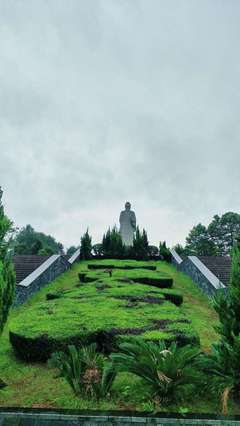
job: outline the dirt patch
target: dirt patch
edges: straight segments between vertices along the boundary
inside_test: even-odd
[[[149,296],[117,296],[113,298],[124,300],[126,300],[131,303],[128,304],[133,304],[137,305],[138,302],[148,303],[153,304],[160,304],[164,303],[164,299],[160,298],[153,297]]]
[[[167,325],[172,324],[177,324],[184,323],[189,324],[192,322],[186,319],[178,320],[163,319],[161,320],[153,320],[153,323],[160,329],[165,329]],[[170,330],[171,332],[173,331],[171,330]]]
[[[111,288],[111,286],[107,284],[97,284],[96,287],[97,292],[98,291],[102,291],[107,288]]]

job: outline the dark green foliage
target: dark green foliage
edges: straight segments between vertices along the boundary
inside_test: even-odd
[[[68,248],[66,254],[71,257],[78,249],[79,247],[72,246]]]
[[[80,259],[83,260],[88,260],[91,258],[92,246],[92,239],[90,235],[89,234],[88,229],[82,237],[81,236],[80,253]]]
[[[138,277],[134,278],[133,276],[132,281],[139,283],[146,284],[152,286],[154,286],[160,288],[171,288],[173,284],[173,279],[171,278],[167,278],[155,276],[156,277],[146,276],[140,276]]]
[[[208,232],[211,240],[215,245],[217,249],[217,253],[220,255],[228,255],[230,254],[236,240],[240,234],[240,214],[232,212],[227,212],[221,216],[215,215],[212,221],[208,227]]]
[[[232,212],[227,212],[221,216],[215,215],[207,228],[201,223],[193,227],[186,239],[186,246],[184,249],[186,255],[193,255],[212,256],[216,255],[221,256],[230,254],[233,247],[234,243],[240,234],[240,214]],[[180,256],[180,253],[176,250]]]
[[[239,396],[240,394],[240,307],[240,241],[236,242],[234,247],[232,257],[232,268],[230,285],[228,288],[228,293],[220,292],[216,297],[214,301],[214,305],[219,317],[219,326],[217,327],[220,337],[219,342],[213,345],[213,350],[211,354],[203,358],[202,364],[204,368],[211,376],[211,385],[227,395],[231,391]]]
[[[157,247],[153,245],[149,245],[148,248],[149,259],[150,258],[152,258],[153,259],[159,255],[159,251],[158,247]]]
[[[66,351],[67,345],[88,345],[95,342],[99,351],[109,353],[116,348],[119,342],[128,341],[136,336],[140,339],[155,341],[178,342],[180,346],[191,342],[199,345],[199,339],[191,323],[186,317],[182,309],[178,307],[182,300],[181,295],[176,291],[166,288],[172,286],[173,280],[171,276],[159,270],[155,271],[141,269],[147,262],[117,260],[115,264],[119,266],[138,266],[140,269],[112,269],[112,276],[108,274],[109,269],[87,270],[86,266],[96,261],[80,262],[77,271],[72,270],[67,272],[65,280],[57,290],[53,283],[48,289],[44,289],[44,299],[21,311],[10,325],[10,341],[17,357],[29,362],[45,362],[55,351]],[[162,262],[158,262],[157,266],[166,266]],[[110,260],[102,261],[105,267]],[[83,280],[79,283],[78,276]]]
[[[168,349],[165,344],[161,342],[158,344],[150,342],[138,341],[135,342],[120,344],[120,353],[112,354],[111,357],[117,370],[121,372],[130,372],[140,377],[150,386],[153,393],[152,396],[167,401],[182,399],[193,392],[201,381],[201,374],[196,366],[196,362],[199,356],[199,349],[195,347],[187,346],[179,349],[173,342]]]
[[[133,259],[140,260],[147,260],[149,255],[149,250],[148,252],[149,246],[147,234],[147,233],[144,228],[142,232],[141,231],[138,226],[137,226],[135,234],[134,233],[133,245],[130,249],[130,255]]]
[[[26,225],[26,227],[22,228],[16,235],[12,242],[12,245],[14,249],[14,253],[20,255],[45,255],[58,254],[63,252],[63,245],[55,240],[52,236],[43,234],[42,232],[36,232],[31,225]]]
[[[115,226],[111,229],[109,228],[106,234],[104,234],[102,242],[102,253],[104,258],[115,258],[119,259],[124,258],[125,252],[125,248],[123,244],[120,232],[119,232]]]
[[[61,293],[59,292],[50,292],[46,294],[46,300],[52,300],[57,299],[61,297]]]
[[[143,269],[155,271],[157,268],[156,266],[152,265],[145,265],[141,263],[142,264],[136,265],[127,265],[129,264],[121,265],[115,265],[114,263],[110,264],[102,263],[92,263],[88,264],[88,269],[111,269],[119,269],[128,270]]]
[[[93,254],[95,257],[99,257],[99,258],[103,257],[103,248],[102,244],[98,243],[96,244],[94,244],[92,248]]]
[[[187,249],[185,248],[180,244],[176,244],[173,248],[180,257],[183,257],[188,255],[189,254]]]
[[[180,306],[183,302],[183,296],[181,294],[170,292],[172,293],[166,293],[165,291],[164,295],[165,299],[170,301],[176,305],[176,306]]]
[[[165,261],[170,263],[171,261],[171,254],[169,249],[167,248],[165,240],[162,244],[160,241],[159,250],[159,254],[161,258]]]
[[[93,344],[86,347],[80,347],[79,349],[72,345],[69,346],[67,353],[61,352],[54,353],[49,361],[50,367],[58,368],[60,372],[60,376],[64,377],[71,387],[76,395],[83,395],[97,398],[101,397],[105,397],[108,395],[116,374],[111,363],[107,362],[103,356],[96,352],[96,345]]]
[[[12,224],[5,214],[4,209],[2,203],[2,191],[0,186],[0,333],[1,333],[6,322],[9,311],[13,301],[14,296],[15,284],[15,274],[14,270],[13,265],[9,256],[9,237],[12,231]]]
[[[186,239],[186,250],[189,254],[194,255],[207,256],[216,255],[217,253],[216,248],[214,242],[210,239],[208,231],[206,227],[200,223],[200,224],[197,225],[193,227],[193,228],[189,233],[188,237]]]
[[[98,257],[107,258],[124,259],[147,260],[151,257],[154,257],[158,255],[158,251],[157,247],[153,246],[149,246],[147,234],[145,230],[141,231],[137,226],[133,241],[133,246],[127,247],[123,244],[120,232],[119,232],[115,226],[111,229],[109,228],[107,232],[103,237],[102,244],[100,245],[98,244],[94,246],[94,254]]]

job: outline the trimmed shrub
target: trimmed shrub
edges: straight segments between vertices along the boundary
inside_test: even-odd
[[[163,294],[166,300],[170,301],[176,305],[176,306],[180,306],[183,302],[183,296],[177,293],[165,293]]]
[[[160,341],[176,341],[182,344],[197,341],[196,333],[185,317],[183,313],[178,307],[181,301],[180,294],[160,289],[172,287],[173,282],[170,276],[160,271],[149,271],[138,269],[128,270],[114,269],[111,277],[102,269],[85,271],[85,264],[79,270],[79,275],[83,276],[84,282],[77,283],[78,273],[76,273],[76,280],[71,276],[72,286],[64,287],[59,286],[56,290],[52,290],[47,293],[48,300],[39,301],[20,311],[16,317],[12,318],[10,326],[10,340],[15,352],[18,357],[27,361],[46,361],[54,351],[67,351],[68,345],[88,345],[95,342],[98,350],[108,353],[116,349],[119,342],[125,341],[137,335],[138,339]],[[107,262],[102,261],[106,269]]]
[[[118,269],[127,270],[142,269],[154,271],[158,268],[157,267],[153,265],[141,265],[137,266],[131,265],[123,265],[105,264],[100,264],[92,263],[87,265],[89,270],[90,269],[94,270],[101,269]]]
[[[171,278],[161,278],[149,277],[148,276],[144,277],[131,278],[132,280],[132,281],[136,282],[153,286],[160,288],[171,288],[173,284],[173,279]]]

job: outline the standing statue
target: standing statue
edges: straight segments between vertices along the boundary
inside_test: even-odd
[[[120,219],[119,217],[120,225],[120,232],[124,245],[128,246],[132,246],[133,245],[133,241],[134,233],[136,229],[136,217],[134,211],[131,210],[131,206],[130,202],[126,202],[125,206],[125,210],[120,213]]]

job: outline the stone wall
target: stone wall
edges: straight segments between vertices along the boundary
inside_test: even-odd
[[[23,281],[16,286],[16,291],[15,295],[14,306],[17,306],[23,303],[27,300],[44,286],[55,279],[59,275],[64,272],[72,266],[65,257],[60,255],[53,255],[30,275],[26,277]]]
[[[192,279],[198,286],[207,296],[212,297],[215,295],[217,290],[212,284],[203,274],[193,262],[188,258],[187,258],[179,265],[178,269],[183,272],[185,273],[192,278]]]
[[[172,258],[172,264],[180,271],[185,273],[192,278],[192,279],[198,286],[207,296],[212,297],[216,294],[216,292],[222,289],[226,292],[226,288],[214,274],[195,256],[189,256],[183,260],[175,251],[176,250],[171,250]]]

